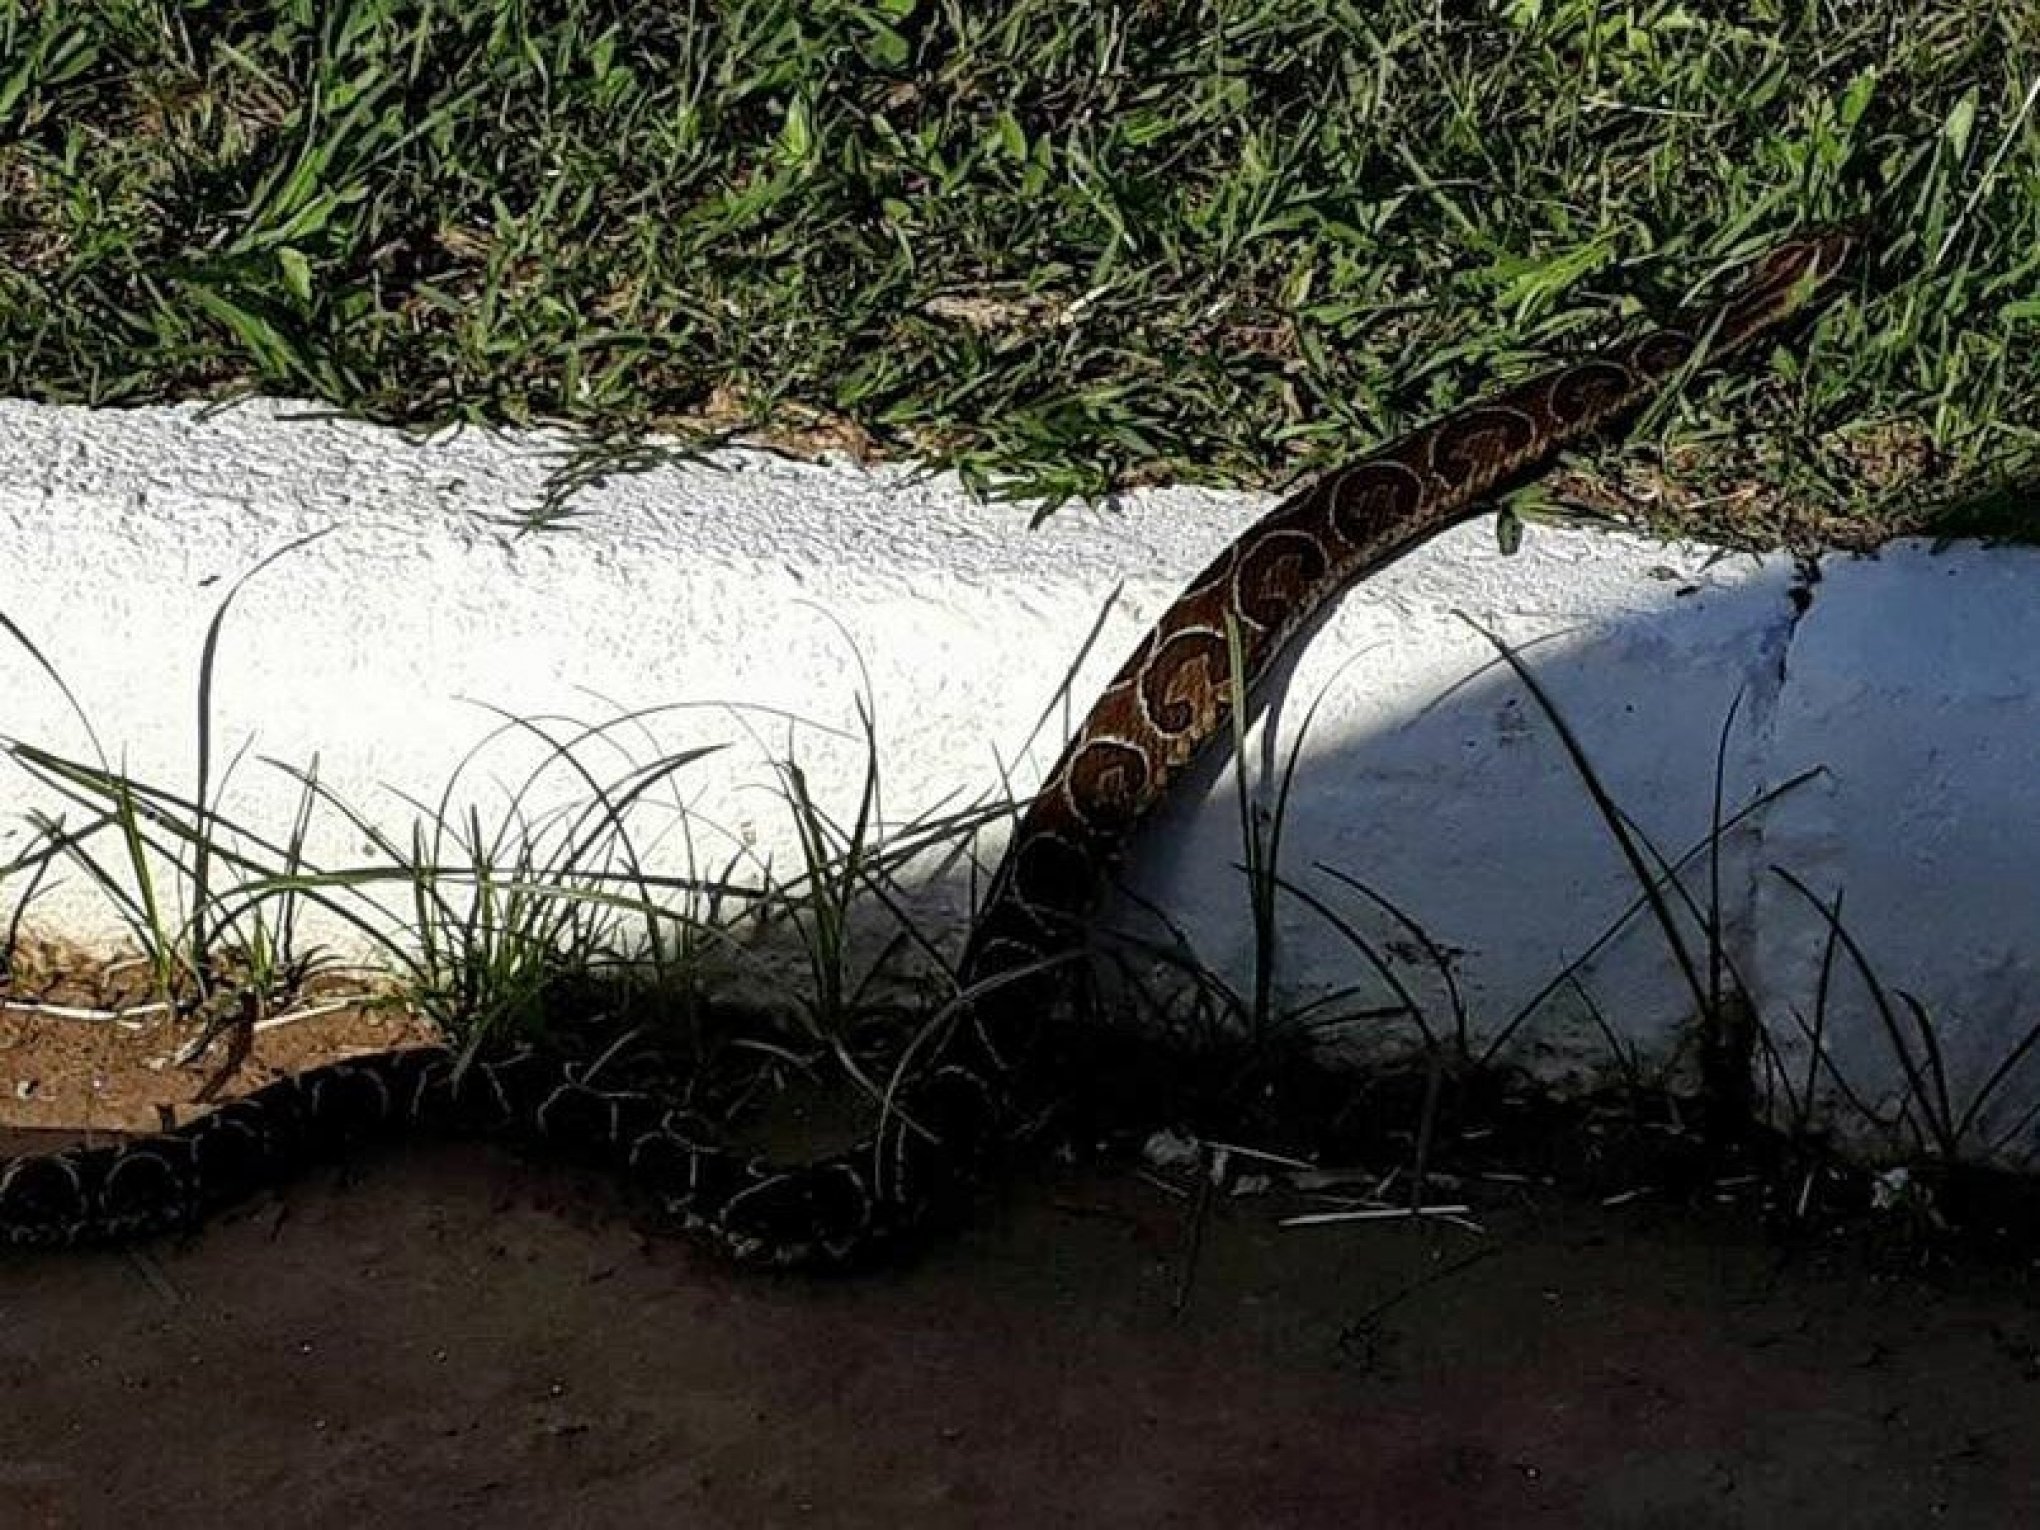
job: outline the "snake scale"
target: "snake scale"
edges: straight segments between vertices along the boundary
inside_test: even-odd
[[[1254,522],[1187,585],[1101,693],[1017,825],[960,960],[960,1004],[914,1066],[902,1069],[875,1129],[848,1149],[787,1168],[736,1150],[716,1127],[655,1093],[601,1088],[566,1065],[527,1054],[461,1064],[449,1048],[424,1047],[344,1060],[281,1079],[162,1134],[11,1159],[0,1170],[0,1242],[37,1246],[121,1240],[190,1224],[306,1163],[373,1136],[423,1127],[521,1135],[604,1161],[673,1221],[739,1262],[780,1266],[844,1263],[886,1243],[944,1201],[1015,1121],[1029,1091],[1026,1060],[1038,1028],[1062,997],[1066,967],[1109,870],[1188,761],[1228,725],[1236,652],[1251,688],[1290,638],[1343,589],[1474,513],[1575,442],[1629,418],[1698,359],[1727,356],[1783,321],[1830,281],[1853,247],[1850,233],[1822,229],[1771,251],[1724,300],[1448,414],[1319,479]]]

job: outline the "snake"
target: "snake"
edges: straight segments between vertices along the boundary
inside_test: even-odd
[[[1833,285],[1858,240],[1852,228],[1814,228],[1770,250],[1724,297],[1459,408],[1319,477],[1253,521],[1187,583],[1102,690],[1015,823],[955,969],[956,999],[893,1072],[875,1122],[848,1146],[789,1164],[741,1148],[721,1122],[656,1089],[614,1087],[596,1071],[528,1049],[472,1058],[448,1046],[420,1046],[333,1061],[271,1082],[168,1131],[11,1158],[0,1167],[0,1245],[35,1246],[120,1242],[187,1227],[312,1163],[374,1138],[429,1128],[526,1137],[612,1168],[668,1224],[744,1266],[845,1266],[891,1246],[953,1200],[1049,1090],[1038,1061],[1052,1018],[1067,1005],[1087,926],[1134,834],[1296,635],[1345,590],[1520,486],[1568,447],[1628,422],[1695,368],[1742,352]]]

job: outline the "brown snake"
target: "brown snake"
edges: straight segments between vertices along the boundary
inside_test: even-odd
[[[1229,723],[1235,644],[1251,689],[1291,637],[1343,589],[1474,513],[1575,442],[1631,416],[1695,361],[1732,354],[1800,309],[1848,259],[1853,235],[1822,230],[1773,250],[1725,300],[1451,413],[1321,478],[1256,521],[1191,581],[1103,690],[1017,826],[959,966],[960,1001],[937,1039],[901,1073],[875,1131],[848,1150],[786,1169],[733,1150],[705,1123],[654,1094],[601,1088],[561,1065],[522,1055],[460,1067],[443,1047],[343,1060],[273,1083],[170,1132],[131,1141],[13,1159],[0,1166],[0,1243],[57,1244],[131,1237],[192,1222],[303,1161],[380,1130],[421,1125],[524,1134],[597,1157],[621,1171],[671,1218],[742,1262],[781,1265],[846,1262],[921,1221],[1007,1128],[1029,1083],[1022,1060],[1038,1027],[1060,1000],[1067,963],[1108,872],[1182,768]]]

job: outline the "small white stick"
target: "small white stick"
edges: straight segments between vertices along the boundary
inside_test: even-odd
[[[1284,1227],[1312,1226],[1351,1222],[1385,1221],[1421,1217],[1451,1220],[1478,1231],[1480,1226],[1465,1219],[1472,1208],[1467,1203],[1415,1207],[1383,1207],[1301,1214],[1280,1220],[1277,1225]]]

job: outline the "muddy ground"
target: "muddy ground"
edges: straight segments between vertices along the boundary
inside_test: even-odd
[[[2040,1266],[2023,1257],[1962,1258],[1875,1228],[1781,1243],[1739,1209],[1637,1190],[1613,1206],[1544,1186],[1468,1183],[1472,1223],[1277,1226],[1302,1204],[1272,1193],[1210,1201],[1128,1163],[1034,1168],[903,1266],[840,1279],[741,1276],[679,1242],[645,1236],[606,1182],[481,1146],[446,1144],[387,1151],[320,1171],[192,1236],[126,1251],[0,1255],[0,1526],[591,1526],[1269,1526],[1911,1527],[2040,1524]],[[145,1125],[203,1076],[165,1063],[173,1034],[0,1014],[0,1127]],[[388,1021],[340,1017],[265,1032],[246,1083],[347,1045],[389,1045]],[[52,1142],[16,1130],[0,1153]]]

